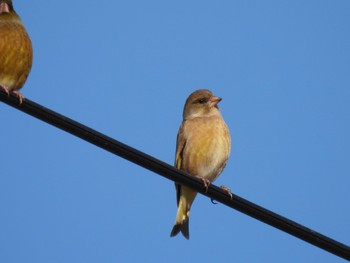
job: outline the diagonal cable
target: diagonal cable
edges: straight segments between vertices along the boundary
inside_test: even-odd
[[[7,94],[0,89],[0,100],[13,107],[54,126],[108,151],[123,158],[158,174],[168,179],[190,187],[203,194],[225,205],[281,230],[331,253],[347,260],[350,261],[350,247],[286,218],[233,194],[232,200],[223,189],[212,184],[209,187],[206,193],[202,181],[177,169],[174,167],[151,156],[118,141],[86,126],[40,105],[26,98],[20,106],[18,100],[14,95],[7,96]]]

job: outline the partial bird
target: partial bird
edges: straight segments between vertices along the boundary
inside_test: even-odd
[[[24,97],[19,91],[19,90],[24,84],[28,76],[31,69],[33,57],[33,53],[31,41],[28,34],[19,17],[15,11],[11,0],[0,0],[0,89],[4,90],[7,94],[14,93],[22,104]]]
[[[225,167],[229,157],[231,149],[231,140],[229,130],[219,110],[218,104],[222,99],[214,95],[211,91],[204,89],[194,91],[187,99],[183,111],[183,120],[178,132],[175,161],[175,165],[178,169],[182,170],[191,175],[199,178],[203,181],[206,188],[212,182],[219,176]],[[196,196],[197,192],[190,188],[176,183],[177,204],[178,208],[175,223],[170,235],[172,237],[181,232],[186,239],[189,239],[189,218],[191,205]]]

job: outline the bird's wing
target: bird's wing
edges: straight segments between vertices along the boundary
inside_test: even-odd
[[[184,135],[184,132],[185,120],[181,125],[178,132],[177,139],[176,149],[175,166],[176,168],[181,169],[182,160],[183,158],[183,154],[186,143],[186,139]],[[176,183],[175,184],[177,196],[177,204],[179,203],[179,199],[181,194],[181,185]]]

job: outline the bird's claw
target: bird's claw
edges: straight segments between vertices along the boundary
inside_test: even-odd
[[[4,91],[7,95],[9,98],[10,93],[7,87],[3,85],[0,85],[0,89]]]
[[[18,91],[13,91],[13,92],[18,98],[21,106],[22,103],[25,99],[23,95]]]
[[[205,188],[205,193],[207,193],[209,186],[211,183],[209,180],[202,177],[200,177],[200,179],[203,183]]]
[[[224,190],[226,194],[227,193],[229,195],[231,200],[233,199],[233,196],[231,192],[230,188],[227,187],[222,185],[222,186],[219,187]]]
[[[12,93],[18,97],[20,103],[19,104],[21,105],[25,99],[23,95],[18,91],[12,91]],[[10,92],[8,87],[4,85],[0,85],[0,89],[4,91],[7,95],[8,97],[10,96]]]

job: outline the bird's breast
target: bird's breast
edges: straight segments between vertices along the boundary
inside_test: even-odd
[[[185,130],[186,142],[183,154],[183,169],[187,172],[195,176],[198,176],[206,178],[211,181],[214,181],[224,168],[230,154],[231,142],[230,135],[227,126],[221,117],[212,117],[210,118],[200,119],[189,121]]]
[[[20,21],[0,21],[0,84],[7,86],[11,90],[17,90],[22,87],[27,78],[31,68],[32,62],[32,45],[29,37],[25,29]]]

